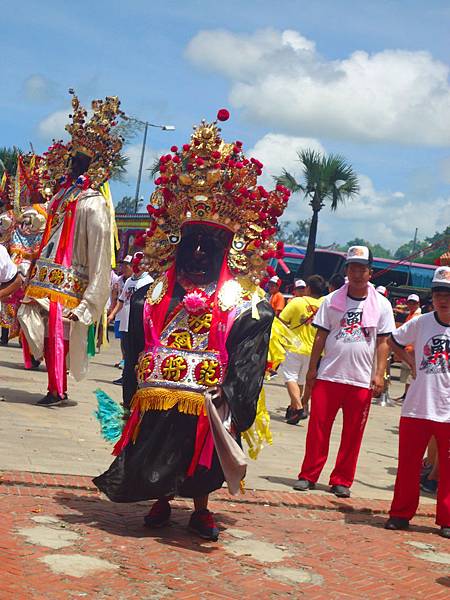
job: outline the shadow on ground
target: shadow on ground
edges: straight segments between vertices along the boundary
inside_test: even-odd
[[[82,496],[64,492],[56,494],[54,498],[59,505],[75,512],[71,514],[66,512],[56,515],[61,520],[73,525],[80,525],[101,530],[116,536],[139,538],[151,538],[160,544],[206,554],[213,552],[217,547],[205,544],[212,544],[202,540],[189,532],[188,525],[191,509],[175,504],[172,509],[172,515],[171,524],[166,528],[153,530],[146,528],[143,524],[143,518],[149,509],[149,504],[145,503],[117,504],[100,497],[90,496]],[[236,523],[236,519],[222,513],[215,513],[218,528],[222,530]]]

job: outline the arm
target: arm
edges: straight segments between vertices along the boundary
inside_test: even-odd
[[[17,273],[15,277],[10,281],[1,285],[0,292],[0,300],[6,298],[11,295],[21,287],[23,283],[23,279],[21,274]]]
[[[318,328],[315,338],[310,358],[309,366],[308,371],[306,375],[306,384],[311,387],[314,383],[317,376],[318,364],[321,356],[323,352],[325,346],[326,340],[330,332],[322,328]]]
[[[373,390],[374,396],[379,396],[384,388],[384,377],[386,369],[387,361],[389,355],[390,349],[387,335],[382,335],[377,337],[376,354],[376,369],[372,379],[371,386]]]
[[[115,284],[112,289],[111,294],[111,302],[110,309],[108,313],[108,317],[110,315],[116,306],[118,299],[119,294],[118,292],[118,288],[117,284]]]
[[[118,299],[115,304],[113,309],[110,312],[107,319],[109,324],[115,320],[116,313],[117,314],[122,308],[124,303],[122,300]]]
[[[392,349],[399,358],[402,361],[409,365],[412,371],[413,379],[416,376],[415,367],[414,353],[406,349],[408,348],[398,345],[392,336],[388,341],[390,349]]]

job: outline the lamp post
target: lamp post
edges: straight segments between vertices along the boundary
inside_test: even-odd
[[[144,126],[144,135],[140,159],[136,188],[134,200],[135,206],[135,213],[137,213],[139,198],[140,185],[141,181],[143,164],[145,152],[148,129],[150,127],[158,128],[164,131],[175,131],[175,126],[171,125],[159,125],[144,121],[138,119],[133,117],[128,117],[128,120],[138,123]]]

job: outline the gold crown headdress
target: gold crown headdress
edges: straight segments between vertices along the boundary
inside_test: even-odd
[[[119,156],[123,143],[123,138],[115,133],[114,128],[117,124],[117,119],[125,115],[120,109],[120,102],[117,96],[107,97],[103,100],[93,100],[91,105],[93,113],[92,117],[87,121],[88,113],[81,105],[74,91],[70,88],[69,92],[72,96],[72,104],[73,114],[69,116],[73,121],[64,128],[70,133],[72,139],[68,146],[71,153],[81,152],[92,159],[87,173],[90,178],[92,187],[96,188],[109,179],[111,169]]]
[[[175,258],[176,246],[180,242],[182,226],[191,223],[201,223],[229,230],[234,235],[228,257],[228,264],[233,274],[247,276],[255,283],[259,283],[264,274],[269,259],[281,253],[283,245],[273,239],[278,230],[277,223],[287,204],[290,193],[284,186],[277,185],[275,190],[269,192],[262,186],[257,184],[257,177],[262,174],[263,164],[255,158],[247,159],[242,152],[242,142],[227,143],[222,140],[217,121],[225,121],[230,117],[227,109],[220,109],[216,121],[209,123],[203,120],[199,126],[195,127],[189,144],[184,144],[181,149],[172,146],[171,153],[161,157],[159,163],[159,176],[155,181],[157,187],[147,208],[153,220],[146,234],[146,251],[150,271],[160,271],[168,268]]]

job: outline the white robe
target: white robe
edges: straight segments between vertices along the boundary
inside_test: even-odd
[[[111,250],[111,215],[103,195],[95,190],[89,189],[80,194],[77,202],[72,259],[72,265],[78,272],[87,276],[88,284],[80,303],[72,312],[78,317],[78,321],[65,321],[65,330],[68,334],[69,344],[69,359],[70,371],[77,381],[86,376],[88,367],[87,352],[87,334],[89,325],[99,320],[102,314],[110,292]],[[19,320],[34,357],[40,359],[43,355],[45,334],[50,302],[48,298],[39,299],[25,296],[18,313]],[[46,245],[41,254],[46,255]],[[63,314],[67,314],[69,310],[65,309]],[[61,231],[59,227],[58,240]]]

